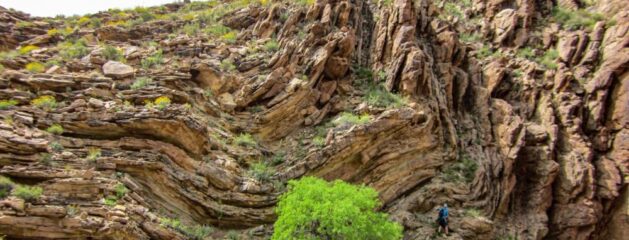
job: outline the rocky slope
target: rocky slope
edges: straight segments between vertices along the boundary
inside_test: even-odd
[[[0,200],[0,234],[9,239],[184,239],[266,239],[272,231],[273,207],[288,180],[308,175],[365,184],[378,190],[386,212],[405,227],[405,239],[435,238],[433,221],[436,207],[446,201],[452,208],[451,239],[623,239],[629,229],[627,179],[629,168],[629,9],[623,1],[540,0],[490,0],[454,1],[400,0],[369,1],[357,0],[275,1],[236,0],[167,5],[148,9],[112,10],[84,17],[36,18],[0,7],[0,71],[0,116],[0,176],[0,189],[13,192]]]

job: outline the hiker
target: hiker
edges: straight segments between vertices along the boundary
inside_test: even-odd
[[[437,221],[439,225],[438,232],[441,233],[441,228],[445,229],[445,234],[448,235],[448,221],[449,221],[448,217],[449,215],[447,203],[444,203],[443,207],[439,208],[438,211],[438,217]]]

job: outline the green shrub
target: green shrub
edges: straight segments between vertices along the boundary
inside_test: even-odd
[[[564,27],[570,30],[573,30],[581,28],[592,29],[596,22],[605,20],[604,16],[598,13],[595,13],[585,9],[572,10],[559,7],[555,7],[552,11],[552,15],[554,20],[559,23]]]
[[[148,85],[152,83],[152,79],[147,77],[138,77],[130,87],[133,90],[137,90],[143,88]]]
[[[231,31],[221,36],[221,39],[228,43],[235,43],[237,38],[237,32],[235,31]]]
[[[106,206],[113,207],[117,205],[117,203],[118,199],[114,196],[107,196],[103,201]]]
[[[184,25],[181,29],[180,32],[185,34],[188,35],[193,36],[197,35],[200,31],[200,27],[199,23],[192,23]]]
[[[107,45],[105,45],[102,50],[102,55],[108,60],[119,61],[123,59],[123,54],[121,50],[113,46]]]
[[[556,60],[559,56],[558,51],[554,49],[549,49],[551,50],[546,51],[540,61],[539,59],[538,62],[539,62],[547,68],[550,69],[556,69],[558,66],[556,62]]]
[[[40,156],[39,161],[42,165],[49,166],[51,165],[52,161],[52,154],[48,153],[40,153]]]
[[[382,85],[376,84],[372,84],[366,88],[366,92],[363,98],[364,101],[373,106],[389,108],[390,107],[396,108],[405,105],[407,101],[404,98],[397,94],[392,93],[386,90]]]
[[[233,62],[229,59],[225,59],[221,61],[220,68],[224,71],[231,72],[229,71],[233,71],[237,68],[236,67]]]
[[[462,42],[469,43],[477,42],[482,40],[482,36],[480,34],[476,33],[462,33],[459,38]]]
[[[278,218],[274,225],[273,240],[286,239],[394,239],[403,239],[402,226],[389,220],[387,214],[373,211],[382,205],[378,199],[378,194],[374,189],[363,186],[355,186],[339,180],[329,182],[313,177],[303,177],[302,179],[289,181],[289,191],[280,196],[276,211]]]
[[[264,44],[264,46],[265,50],[270,52],[275,51],[279,49],[279,44],[276,39],[272,39],[268,41]]]
[[[89,147],[91,148],[88,148],[88,154],[86,158],[89,161],[93,162],[97,160],[102,155],[101,150],[100,148],[93,147]]]
[[[55,152],[60,152],[64,150],[64,149],[63,145],[56,141],[54,141],[49,143],[49,147]]]
[[[200,240],[204,239],[210,235],[213,231],[212,227],[206,226],[195,225],[187,224],[182,224],[179,219],[160,218],[160,225],[173,229],[183,234],[187,237],[194,240]]]
[[[530,47],[526,47],[518,50],[517,55],[517,56],[521,58],[532,59],[535,57],[534,51]]]
[[[242,133],[235,137],[233,142],[236,144],[240,146],[245,146],[252,147],[257,146],[257,142],[256,141],[251,134],[247,133]]]
[[[321,136],[315,136],[312,141],[312,143],[316,146],[320,148],[325,146],[325,138]]]
[[[46,129],[47,132],[55,135],[59,135],[63,134],[64,130],[62,126],[58,124],[54,124],[52,125]]]
[[[34,50],[39,49],[39,47],[32,45],[27,45],[22,47],[18,50],[21,55],[29,53]]]
[[[248,172],[248,175],[253,178],[261,182],[268,182],[274,173],[273,169],[270,167],[264,162],[258,162],[253,164],[252,164]]]
[[[13,191],[13,195],[26,201],[32,201],[38,199],[39,199],[43,192],[43,188],[35,186],[31,187],[32,186],[17,185]]]
[[[16,100],[11,99],[9,100],[0,100],[0,110],[5,110],[18,104],[18,101]]]
[[[285,160],[285,153],[283,152],[279,152],[275,154],[270,160],[271,165],[275,166],[280,164],[284,162]]]
[[[347,112],[343,112],[340,116],[333,121],[333,122],[336,126],[347,125],[360,125],[368,123],[371,121],[371,116],[367,114],[360,115],[356,115],[352,113]]]
[[[224,35],[232,31],[232,29],[221,24],[216,24],[214,25],[208,26],[205,30],[206,33],[209,34],[214,37],[219,37]]]
[[[10,195],[10,193],[15,185],[11,179],[0,175],[0,199],[6,198],[6,197]]]
[[[59,50],[59,54],[63,59],[67,61],[72,59],[81,58],[85,56],[90,52],[84,39],[80,39],[73,41],[69,40],[61,43],[58,46]]]
[[[165,96],[159,96],[155,101],[155,105],[157,109],[162,110],[169,106],[171,103],[171,99]]]
[[[35,73],[40,73],[45,71],[45,67],[42,63],[36,62],[31,62],[27,64],[26,63],[25,69],[30,72]]]
[[[0,52],[0,59],[3,60],[10,60],[15,58],[19,56],[19,52],[14,50],[12,51],[4,52]]]
[[[129,191],[125,186],[124,184],[118,183],[114,188],[115,193],[117,198],[120,199],[125,196],[128,192]]]
[[[93,28],[98,28],[102,26],[102,20],[99,18],[92,18],[90,21],[90,26]]]
[[[46,110],[51,110],[56,108],[57,107],[57,103],[54,97],[49,95],[44,95],[32,100],[31,103],[33,106]]]
[[[476,51],[476,57],[481,59],[486,58],[492,55],[494,52],[489,46],[485,45],[484,44],[481,48]]]
[[[478,167],[477,163],[468,156],[466,155],[462,155],[459,161],[451,165],[443,171],[443,177],[445,181],[450,182],[470,182],[474,179],[474,175]]]
[[[147,69],[153,66],[158,66],[162,64],[163,64],[163,53],[161,49],[151,55],[141,60],[141,66],[146,69]]]
[[[224,237],[225,240],[239,240],[240,238],[239,234],[236,232],[232,230],[228,231],[226,235]]]

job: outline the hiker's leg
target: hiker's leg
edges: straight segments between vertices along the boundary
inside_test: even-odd
[[[448,235],[448,234],[449,230],[448,232],[449,228],[447,225],[443,228],[445,228],[445,234]]]

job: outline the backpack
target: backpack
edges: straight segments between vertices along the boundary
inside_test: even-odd
[[[439,216],[437,216],[441,219],[442,218],[447,218],[448,216],[448,209],[446,208],[440,208],[439,211]]]

